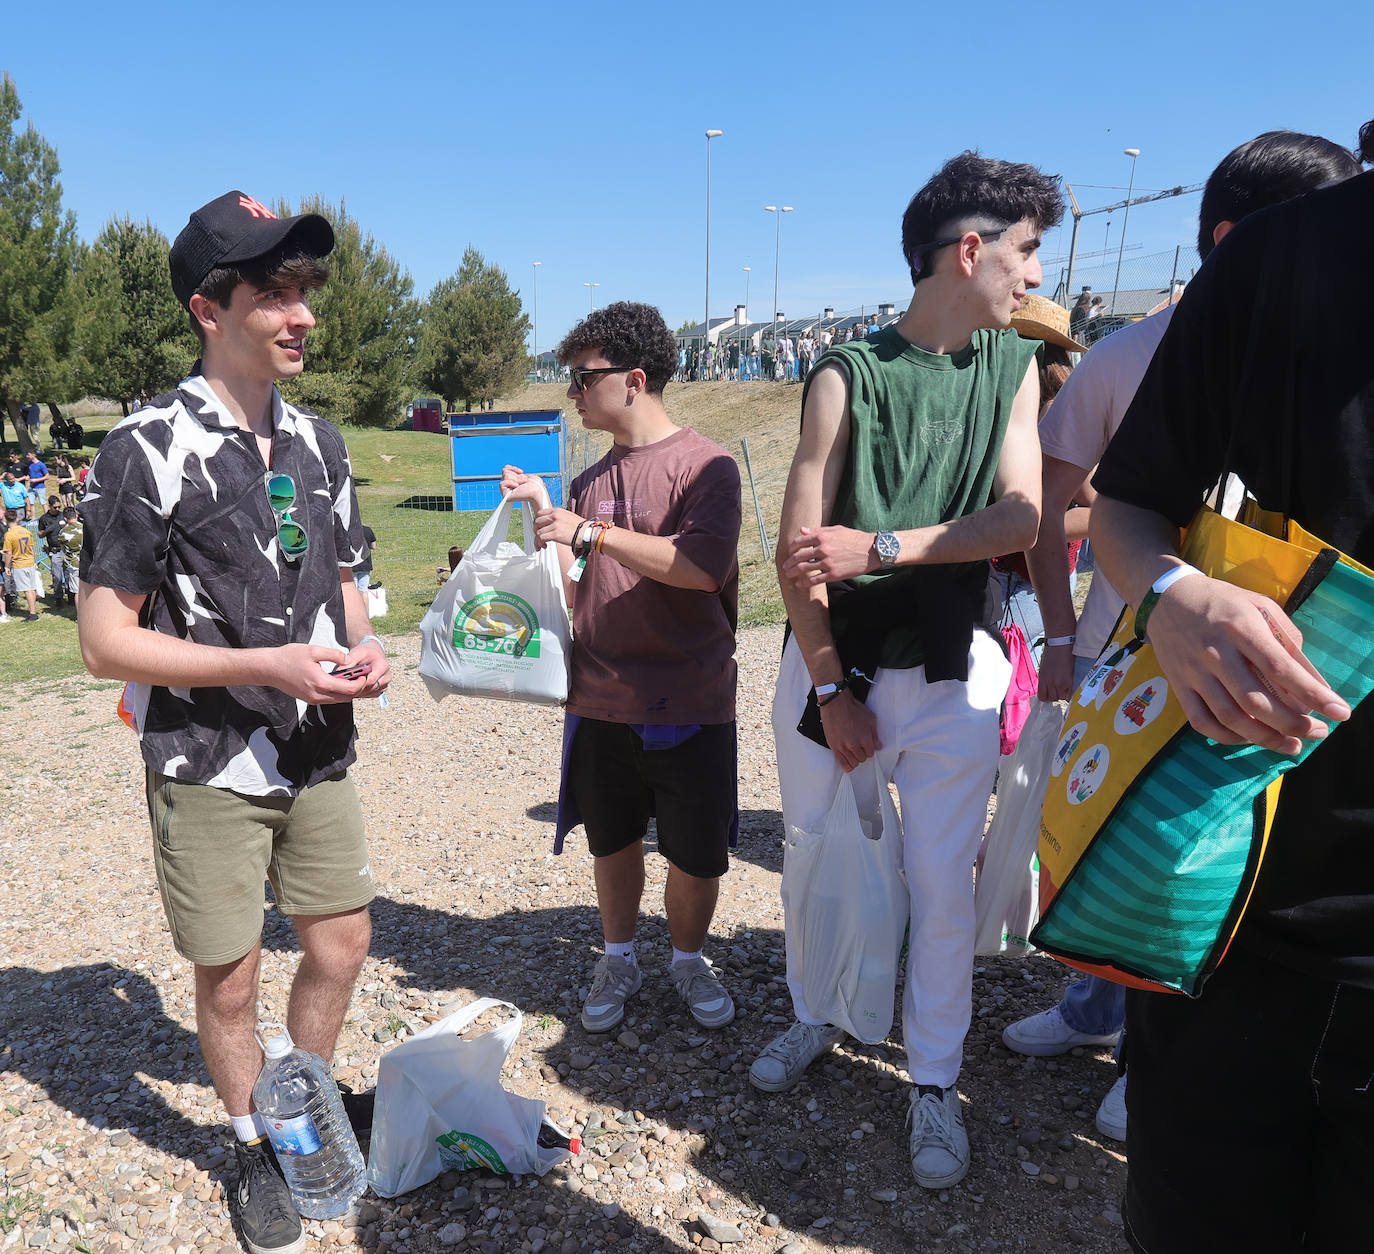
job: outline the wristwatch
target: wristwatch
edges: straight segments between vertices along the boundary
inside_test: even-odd
[[[900,553],[901,546],[897,535],[891,531],[878,531],[875,535],[873,546],[878,556],[880,569],[889,569],[895,564]]]

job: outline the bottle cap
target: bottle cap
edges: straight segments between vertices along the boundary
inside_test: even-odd
[[[258,1024],[256,1034],[265,1056],[269,1060],[279,1059],[291,1053],[294,1048],[294,1043],[285,1025],[271,1022]],[[271,1029],[279,1029],[279,1031],[269,1036],[265,1034]]]

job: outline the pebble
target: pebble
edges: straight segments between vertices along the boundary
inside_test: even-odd
[[[708,1210],[700,1213],[697,1219],[698,1226],[704,1235],[723,1245],[738,1242],[744,1240],[744,1235],[740,1228],[733,1224],[719,1218]]]
[[[327,1254],[364,1249],[391,1254],[604,1254],[725,1249],[750,1254],[816,1254],[823,1249],[995,1254],[1072,1245],[1073,1254],[1116,1254],[1120,1197],[1125,1161],[1084,1141],[1084,1098],[1101,1088],[1102,1061],[1092,1050],[1027,1069],[999,1043],[1003,1024],[1052,1003],[1069,977],[1043,957],[980,959],[963,1082],[976,1146],[972,1185],[929,1195],[911,1185],[904,1124],[908,1082],[898,1042],[870,1048],[848,1040],[809,1071],[793,1094],[762,1094],[748,1083],[748,1063],[789,1021],[778,891],[782,832],[768,710],[781,632],[771,628],[739,633],[741,842],[713,924],[712,955],[740,1010],[727,1031],[701,1031],[673,995],[665,974],[669,941],[660,910],[647,908],[640,923],[646,982],[614,1033],[588,1034],[579,1026],[579,989],[600,945],[590,860],[575,849],[555,860],[548,847],[562,713],[522,706],[517,739],[508,708],[459,699],[434,706],[418,680],[415,636],[395,637],[393,703],[407,718],[385,719],[363,706],[355,778],[368,801],[370,850],[377,882],[372,948],[340,1036],[335,1071],[357,1090],[373,1089],[393,1018],[403,1038],[492,992],[522,1007],[526,1023],[501,1072],[510,1093],[547,1102],[552,1121],[585,1135],[584,1153],[540,1177],[446,1170],[433,1182],[394,1200],[367,1195],[343,1220],[308,1224],[311,1249]],[[82,678],[0,688],[0,731],[9,755],[0,793],[42,812],[80,812],[91,839],[19,824],[2,835],[7,891],[25,906],[0,918],[0,1200],[34,1192],[43,1218],[11,1233],[2,1253],[89,1248],[99,1254],[240,1254],[224,1199],[235,1178],[233,1145],[194,1038],[194,968],[174,955],[147,865],[124,852],[146,840],[143,790],[125,728],[109,715],[117,688]],[[300,953],[289,923],[267,906],[259,1004],[263,1019],[282,1019]],[[65,771],[32,735],[33,699],[59,711],[64,728],[83,741],[80,772]],[[1016,1149],[1040,1160],[1042,1181],[1063,1191],[1050,1214],[1039,1189],[1009,1187],[1022,1174]],[[436,767],[433,747],[451,744],[455,719],[466,728],[461,770]],[[662,898],[663,860],[650,858],[646,904]]]

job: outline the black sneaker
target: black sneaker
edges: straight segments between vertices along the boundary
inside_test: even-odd
[[[30,623],[39,621],[39,615],[36,613],[26,613],[24,621]]]
[[[370,1133],[373,1121],[375,1105],[375,1090],[358,1093],[345,1083],[336,1082],[340,1093],[344,1110],[356,1137],[362,1138]]]
[[[243,1241],[250,1254],[301,1254],[306,1244],[306,1236],[278,1162],[266,1137],[250,1142],[236,1141],[236,1158],[239,1174],[230,1209],[237,1219]]]

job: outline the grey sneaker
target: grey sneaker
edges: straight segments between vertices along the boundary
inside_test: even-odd
[[[251,1254],[300,1254],[305,1249],[306,1239],[302,1224],[274,1152],[264,1137],[250,1143],[236,1142],[235,1151],[239,1178],[230,1202],[231,1211],[238,1223],[243,1242]]]
[[[815,1059],[841,1042],[845,1034],[842,1029],[829,1025],[808,1025],[798,1021],[770,1043],[753,1063],[749,1072],[751,1083],[761,1091],[780,1092],[792,1088]]]
[[[620,1023],[624,1016],[625,1001],[642,986],[642,975],[637,963],[618,956],[603,955],[596,965],[590,990],[581,1013],[582,1026],[589,1032],[607,1032]]]
[[[734,1002],[705,958],[694,958],[673,964],[670,971],[672,980],[679,994],[687,1004],[695,1020],[704,1027],[717,1028],[729,1024],[735,1016]]]
[[[969,1169],[970,1151],[958,1093],[954,1086],[943,1089],[933,1085],[918,1085],[912,1091],[909,1118],[912,1125],[909,1143],[910,1160],[916,1182],[926,1189],[943,1189],[953,1186],[963,1179]]]

